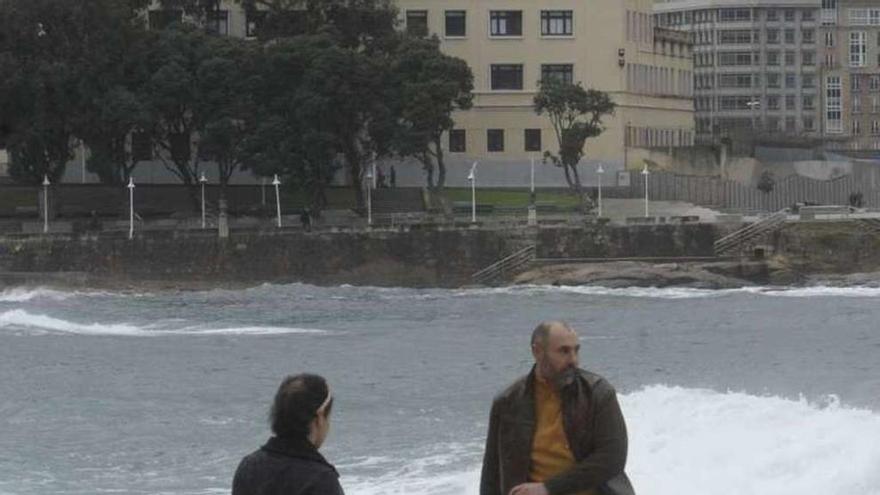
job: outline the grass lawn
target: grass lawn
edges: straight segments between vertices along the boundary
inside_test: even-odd
[[[476,191],[476,203],[481,204],[488,204],[507,207],[528,206],[530,195],[529,190],[487,189],[478,189]],[[546,191],[536,190],[536,202],[543,204],[553,204],[559,207],[577,207],[579,203],[578,198],[573,194],[559,190]],[[444,190],[447,197],[453,202],[470,202],[472,191],[467,188],[448,188]]]

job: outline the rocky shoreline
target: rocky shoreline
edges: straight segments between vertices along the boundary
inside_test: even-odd
[[[571,264],[549,264],[530,270],[515,277],[513,284],[581,286],[598,286],[610,288],[643,287],[671,287],[705,289],[729,289],[753,286],[817,286],[850,287],[857,286],[880,287],[880,272],[849,274],[811,274],[791,267],[782,259],[764,261],[655,263],[625,261]]]

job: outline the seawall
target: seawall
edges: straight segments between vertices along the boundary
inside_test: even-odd
[[[187,231],[162,231],[137,233],[132,241],[120,234],[63,234],[0,236],[0,272],[32,275],[30,283],[44,273],[53,273],[51,282],[57,282],[60,273],[77,274],[77,284],[121,285],[160,282],[183,286],[256,284],[264,282],[303,282],[323,285],[334,284],[423,287],[455,287],[471,284],[470,274],[529,244],[536,244],[539,258],[647,257],[710,256],[716,229],[710,225],[670,225],[615,227],[600,225],[588,225],[579,228],[503,229],[469,228],[419,230],[409,229],[315,233],[296,231],[233,231],[228,239],[218,239],[213,232]]]

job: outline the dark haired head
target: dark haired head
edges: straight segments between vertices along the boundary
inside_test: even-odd
[[[281,384],[276,394],[270,414],[270,422],[273,433],[279,437],[305,437],[309,435],[310,424],[316,416],[318,410],[328,398],[329,388],[325,379],[321,376],[310,374],[300,374],[286,377]],[[332,398],[323,411],[324,415],[329,415],[332,405]]]

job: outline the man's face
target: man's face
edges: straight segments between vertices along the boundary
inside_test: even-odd
[[[533,347],[533,354],[542,377],[550,382],[559,389],[571,384],[574,380],[579,363],[578,356],[580,346],[578,337],[575,332],[563,327],[554,327],[549,333],[546,343],[543,347],[539,341]]]

